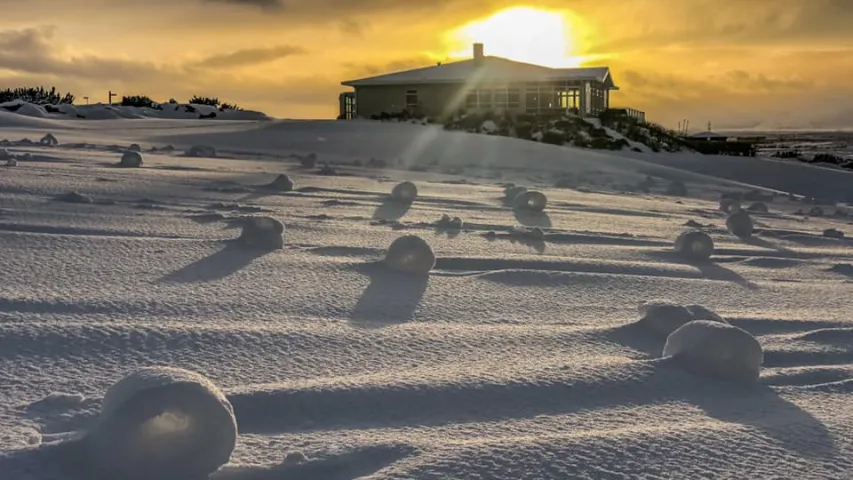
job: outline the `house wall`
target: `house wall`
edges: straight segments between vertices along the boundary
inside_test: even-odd
[[[526,84],[483,83],[471,86],[447,84],[417,85],[392,85],[356,87],[357,116],[366,118],[386,112],[390,114],[402,112],[406,106],[407,91],[417,91],[418,112],[434,118],[439,118],[456,112],[462,109],[470,110],[466,104],[466,98],[469,91],[478,88],[492,89],[501,88],[518,88],[520,92],[519,106],[501,109],[510,113],[526,113],[527,106]],[[579,106],[582,113],[588,108],[589,113],[596,114],[607,108],[608,99],[600,82],[593,82],[588,86],[584,82],[575,84],[580,91]],[[488,109],[497,112],[495,107]]]
[[[416,91],[417,95],[419,112],[431,117],[440,117],[455,110],[453,105],[463,106],[465,98],[464,90],[460,85],[444,84],[434,85],[400,85],[378,86],[356,87],[357,109],[358,116],[368,118],[373,115],[378,115],[384,112],[391,114],[401,112],[406,106],[406,99],[407,91]]]

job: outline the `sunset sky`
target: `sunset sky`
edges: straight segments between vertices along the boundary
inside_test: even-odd
[[[430,64],[469,54],[471,40],[483,40],[487,54],[553,64],[608,65],[622,91],[613,95],[611,104],[644,110],[650,119],[674,128],[683,117],[696,129],[713,120],[714,128],[853,127],[853,18],[853,0],[548,0],[524,2],[489,0],[149,0],[140,3],[120,0],[30,0],[6,9],[0,21],[0,87],[45,84],[104,103],[109,89],[124,95],[146,94],[161,102],[173,97],[183,102],[194,93],[216,97],[283,118],[333,118],[337,113],[337,93],[348,89],[340,81]],[[514,16],[483,22],[497,12],[515,7]]]

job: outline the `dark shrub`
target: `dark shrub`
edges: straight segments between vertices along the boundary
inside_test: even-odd
[[[193,96],[188,103],[192,104],[203,105],[207,105],[217,107],[221,104],[220,100],[216,97],[210,98],[211,97]]]
[[[0,103],[9,102],[15,100],[20,100],[29,103],[39,105],[73,104],[75,97],[70,92],[63,95],[56,91],[56,87],[51,87],[49,91],[42,87],[19,87],[17,88],[0,90]]]
[[[147,96],[143,95],[133,95],[131,96],[123,96],[120,105],[130,107],[150,108],[161,109],[152,99]]]
[[[562,145],[566,142],[566,137],[564,133],[557,131],[549,130],[544,132],[542,142],[555,145]]]
[[[516,134],[518,138],[523,139],[531,139],[533,124],[529,122],[520,122],[516,124]]]

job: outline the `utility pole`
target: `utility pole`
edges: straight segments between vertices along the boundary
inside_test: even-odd
[[[108,93],[109,97],[109,105],[112,105],[112,98],[118,95],[110,90]]]
[[[89,105],[89,97],[87,96],[85,96],[83,97],[86,102],[86,105]]]

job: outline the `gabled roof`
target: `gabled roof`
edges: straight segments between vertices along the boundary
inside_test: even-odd
[[[359,79],[342,82],[342,85],[354,87],[365,86],[438,83],[462,83],[487,79],[491,81],[524,82],[572,80],[593,80],[602,82],[609,88],[618,89],[613,82],[608,67],[574,68],[551,68],[539,65],[524,63],[493,56],[484,56],[481,62],[472,59]]]

